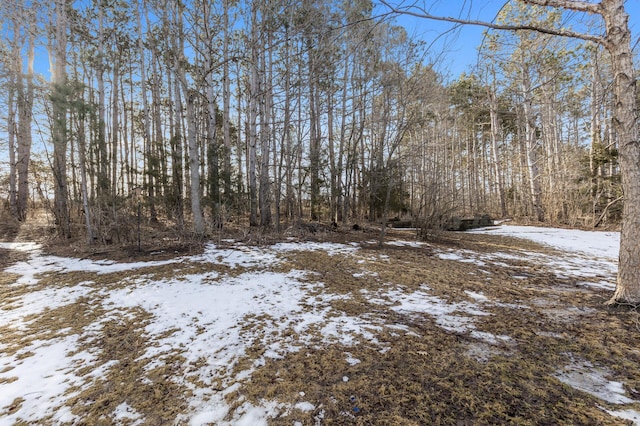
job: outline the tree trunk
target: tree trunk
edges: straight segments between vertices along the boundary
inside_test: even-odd
[[[80,112],[77,134],[78,134],[77,138],[79,159],[82,201],[83,205],[85,220],[87,244],[91,245],[94,241],[94,235],[92,225],[91,212],[89,204],[89,198],[87,182],[86,159],[85,121],[84,112]]]
[[[216,121],[218,108],[217,107],[215,97],[213,76],[210,72],[206,79],[207,120],[207,151],[208,173],[208,181],[209,193],[212,221],[215,227],[222,225],[220,206],[219,166],[219,150],[217,134],[217,125]],[[209,58],[209,70],[213,66],[212,62],[212,58]]]
[[[12,45],[11,70],[14,71],[9,73],[8,95],[7,108],[8,112],[7,119],[8,146],[9,152],[9,189],[10,211],[14,218],[18,219],[17,194],[17,182],[16,139],[17,129],[15,109],[15,97],[17,89],[20,85],[21,76],[19,35],[20,33],[18,24],[16,19],[13,26],[14,39]]]
[[[631,45],[631,35],[628,23],[628,16],[624,8],[624,0],[602,0],[603,15],[606,27],[606,46],[612,57],[614,77],[615,114],[613,122],[619,142],[619,157],[624,198],[619,265],[616,290],[609,303],[627,303],[635,305],[640,304],[640,184],[640,142],[638,138],[636,93],[637,87]]]
[[[508,214],[506,203],[503,179],[502,167],[498,150],[498,138],[500,130],[498,115],[498,107],[495,92],[489,93],[490,109],[491,135],[491,148],[495,179],[500,205],[501,217],[506,218]]]
[[[260,217],[260,225],[264,227],[270,227],[272,222],[271,211],[271,187],[269,171],[269,163],[271,152],[271,88],[270,81],[272,73],[271,70],[271,60],[268,65],[266,60],[271,58],[264,49],[260,61],[260,82],[259,87],[260,97],[260,152],[261,156],[260,173],[259,199]],[[267,35],[267,45],[271,45],[271,37]]]
[[[224,6],[224,20],[223,56],[223,75],[222,80],[223,102],[223,120],[222,124],[223,134],[223,144],[224,148],[223,155],[223,180],[225,200],[222,202],[231,203],[232,188],[231,187],[231,176],[232,172],[231,163],[231,144],[230,121],[230,103],[231,93],[230,89],[229,54],[230,25],[229,20],[229,4],[230,0],[223,0]]]
[[[257,11],[257,5],[253,1],[252,6],[251,29],[251,57],[249,81],[249,103],[247,137],[248,163],[247,161],[249,184],[250,222],[250,226],[258,226],[258,202],[256,172],[257,127],[258,103],[259,92],[258,73],[258,34]]]
[[[241,87],[242,74],[240,71],[240,66],[238,62],[236,75],[237,77],[237,129],[236,148],[237,156],[236,154],[237,175],[236,190],[238,195],[242,194],[245,190],[247,184],[244,182],[243,165],[243,152],[246,153],[246,145],[243,146],[243,141],[241,136],[243,127],[242,122],[242,99],[243,99]],[[242,213],[245,211],[243,207],[244,203],[239,203],[239,196],[234,199],[237,210]],[[246,124],[245,126],[245,132],[246,130]],[[246,138],[244,142],[246,143]]]
[[[349,152],[350,144],[353,138],[354,122],[351,123],[351,129],[349,133],[349,137],[347,137],[347,102],[349,94],[347,88],[349,79],[350,61],[350,50],[345,55],[342,83],[341,111],[339,139],[338,158],[336,184],[336,222],[346,223],[347,217],[347,213],[345,207],[343,188],[343,171],[345,171],[345,166],[344,162],[345,152]],[[349,170],[349,162],[347,161],[346,169]],[[351,108],[355,111],[353,104]]]
[[[17,218],[22,221],[26,220],[27,205],[29,194],[29,170],[32,140],[32,134],[31,130],[33,111],[33,106],[34,86],[33,82],[34,64],[34,41],[32,35],[27,35],[28,39],[28,57],[26,77],[26,87],[19,83],[18,104],[18,140],[17,173],[18,181],[16,205],[17,209]]]
[[[331,221],[337,223],[338,217],[338,209],[337,196],[338,192],[337,188],[338,176],[334,143],[334,134],[333,123],[334,113],[333,109],[334,100],[332,92],[333,88],[329,87],[327,95],[327,136],[329,155],[330,177],[330,217]]]
[[[190,89],[184,64],[187,62],[185,57],[182,6],[180,3],[175,5],[176,9],[175,17],[176,21],[174,22],[177,35],[174,41],[174,47],[175,61],[174,63],[176,75],[186,100],[187,142],[189,158],[189,173],[190,177],[189,182],[190,196],[193,224],[193,230],[196,236],[201,237],[205,234],[204,220],[201,206],[200,183],[200,154],[198,144],[196,118],[195,112],[197,92]]]
[[[189,159],[190,183],[190,188],[191,208],[192,212],[194,233],[198,236],[204,235],[204,222],[200,200],[200,167],[199,169],[200,157],[197,142],[195,115],[195,101],[196,93],[189,91],[185,77],[181,75],[183,90],[186,94],[187,102],[187,123]]]
[[[589,166],[591,181],[591,194],[593,210],[592,211],[594,222],[598,214],[596,210],[599,187],[598,165],[596,161],[596,153],[602,142],[601,138],[600,107],[601,87],[598,76],[598,46],[593,49],[591,61],[591,85],[590,89],[591,115],[590,133],[591,139],[589,155]]]
[[[291,73],[289,68],[291,52],[290,50],[288,28],[285,28],[285,56],[284,60],[285,64],[284,101],[284,113],[283,140],[282,149],[284,158],[285,188],[285,216],[287,220],[293,218],[294,207],[293,168],[293,153],[291,123]]]
[[[527,66],[523,62],[522,67],[522,96],[524,97],[523,108],[525,127],[525,132],[524,136],[525,142],[525,151],[531,201],[536,219],[542,223],[544,220],[544,211],[542,206],[541,195],[540,175],[537,156],[537,138],[536,119],[533,112],[532,97],[532,90]]]
[[[177,223],[180,230],[184,230],[184,221],[183,168],[182,161],[183,153],[182,146],[183,142],[182,123],[182,103],[179,83],[176,78],[175,84],[173,86],[173,106],[172,113],[174,121],[171,142],[172,180],[171,193],[172,197],[171,208],[176,216]],[[171,81],[171,73],[167,73],[169,82]],[[168,89],[171,89],[171,84]]]
[[[131,150],[135,150],[135,141],[136,137],[135,128],[135,110],[132,106],[127,112],[127,108],[123,108],[123,143],[121,151],[122,155],[120,171],[122,177],[121,182],[121,194],[131,193],[134,187],[133,179],[134,163],[130,161],[130,154]],[[134,64],[133,66],[134,58],[131,57],[128,64],[129,68],[128,77],[129,97],[128,101],[131,106],[135,105],[135,89],[136,85],[134,81],[133,72]],[[121,89],[123,100],[124,101],[126,91],[124,89],[125,80],[123,75],[121,82]]]
[[[60,236],[67,238],[71,237],[70,226],[70,218],[68,206],[68,198],[66,158],[67,140],[67,102],[65,90],[66,84],[66,65],[67,21],[66,0],[55,0],[55,12],[56,16],[53,53],[55,61],[52,78],[53,87],[52,102],[52,136],[54,149],[53,156],[54,192],[54,212]]]
[[[145,160],[146,170],[143,170],[143,186],[146,186],[152,221],[156,219],[155,204],[153,199],[154,193],[154,188],[153,167],[151,159],[151,142],[150,113],[147,94],[147,82],[145,54],[142,31],[140,7],[144,8],[147,26],[149,21],[144,1],[141,1],[138,7],[136,7],[136,14],[138,38],[138,46],[140,62],[140,80],[142,103],[143,109],[142,113],[143,129],[143,149]],[[156,47],[151,47],[153,53]]]
[[[110,165],[111,165],[110,178],[111,200],[112,206],[115,206],[115,197],[117,193],[117,186],[118,178],[117,174],[118,154],[118,144],[120,124],[119,123],[119,107],[118,86],[119,76],[120,74],[118,61],[116,60],[113,65],[112,98],[112,121]]]
[[[100,4],[98,18],[99,22],[98,37],[97,79],[98,85],[98,131],[97,138],[98,148],[96,153],[97,157],[98,180],[97,185],[97,196],[102,201],[109,191],[109,187],[107,145],[106,138],[106,107],[104,79],[104,63],[105,59],[104,38],[104,27],[103,6]]]
[[[315,77],[315,72],[313,64],[313,52],[309,52],[309,110],[310,130],[309,163],[310,176],[311,220],[316,222],[320,217],[319,207],[320,201],[320,179],[319,175],[320,167],[320,145],[319,140],[321,131],[318,125],[319,119],[318,103],[316,99],[318,95],[316,87]]]

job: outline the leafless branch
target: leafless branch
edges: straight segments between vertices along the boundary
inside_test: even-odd
[[[518,31],[533,31],[546,34],[564,37],[580,39],[590,41],[605,46],[606,44],[604,37],[591,34],[577,32],[565,29],[557,29],[531,24],[518,25],[498,24],[484,21],[463,19],[451,17],[434,15],[414,3],[408,6],[395,6],[391,4],[386,0],[381,0],[381,3],[385,5],[390,11],[394,13],[407,15],[425,19],[448,22],[459,24],[480,26],[497,30]],[[564,7],[569,9],[591,13],[598,13],[597,5],[579,1],[573,1],[569,2],[558,0],[522,0],[522,1],[543,6],[553,6]],[[569,7],[569,3],[572,6],[576,7]]]
[[[553,7],[576,11],[589,13],[594,14],[601,14],[601,7],[599,3],[589,3],[584,1],[574,0],[566,1],[568,0],[520,0],[526,3],[549,7]]]

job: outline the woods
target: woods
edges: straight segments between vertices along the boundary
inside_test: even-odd
[[[507,4],[485,34],[476,68],[453,78],[439,74],[430,47],[364,0],[353,2],[224,1],[204,4],[190,1],[140,0],[133,2],[106,0],[89,2],[18,0],[0,6],[3,26],[0,48],[1,119],[0,136],[6,164],[1,177],[6,210],[19,221],[28,221],[31,206],[50,208],[56,233],[63,238],[83,236],[88,243],[133,242],[137,212],[149,223],[161,222],[185,235],[205,236],[228,225],[281,230],[301,221],[384,224],[392,216],[408,218],[427,227],[442,227],[451,217],[485,214],[551,224],[594,227],[622,223],[619,287],[613,301],[640,302],[640,234],[639,155],[635,77],[628,20],[622,0],[603,0],[599,3],[552,0],[524,0]],[[563,7],[586,13],[582,24],[596,30],[584,34],[567,27]],[[420,9],[389,6],[393,12],[434,18]]]

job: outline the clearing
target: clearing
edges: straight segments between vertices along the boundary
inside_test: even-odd
[[[0,424],[239,425],[308,425],[339,424],[422,425],[547,424],[602,425],[640,424],[640,327],[637,309],[605,307],[615,283],[618,234],[532,227],[502,226],[472,233],[446,234],[433,243],[417,242],[411,232],[392,231],[384,248],[377,247],[374,232],[332,232],[259,245],[222,239],[187,253],[159,252],[127,257],[93,253],[72,257],[24,240],[0,242]]]

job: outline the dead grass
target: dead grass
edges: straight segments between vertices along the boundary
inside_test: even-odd
[[[413,324],[423,332],[422,336],[393,336],[389,334],[379,336],[389,349],[384,352],[363,342],[356,348],[336,345],[326,348],[310,348],[288,356],[281,360],[271,360],[263,367],[253,373],[251,380],[239,393],[255,402],[275,400],[287,403],[291,407],[302,401],[311,403],[315,407],[312,411],[285,410],[269,423],[276,425],[289,425],[294,421],[300,421],[304,424],[314,424],[316,419],[322,419],[324,424],[381,424],[385,425],[468,424],[618,424],[596,407],[593,398],[579,393],[563,385],[551,376],[552,366],[534,362],[522,356],[496,356],[489,362],[479,362],[465,355],[465,343],[456,336],[444,334],[427,324]],[[358,359],[358,363],[352,366],[344,360],[347,354]]]
[[[282,403],[280,414],[269,422],[275,425],[288,425],[295,421],[305,424],[410,425],[555,424],[612,425],[621,423],[598,408],[607,404],[560,382],[554,375],[576,357],[611,369],[615,378],[625,382],[627,393],[638,398],[640,353],[637,349],[637,313],[605,308],[606,292],[588,289],[544,271],[541,266],[524,261],[511,262],[510,267],[487,265],[483,274],[478,273],[479,265],[439,259],[433,255],[433,248],[471,250],[482,253],[535,251],[553,255],[554,251],[532,243],[524,245],[517,239],[473,235],[469,240],[443,241],[428,248],[367,246],[354,257],[334,257],[324,253],[300,252],[287,256],[295,268],[313,271],[308,280],[323,283],[322,291],[344,295],[330,303],[337,313],[363,318],[371,315],[386,324],[400,325],[411,332],[399,333],[388,327],[376,334],[377,344],[362,340],[355,346],[311,346],[278,360],[268,359],[231,399],[246,398],[255,404],[276,400]],[[472,301],[464,291],[480,292],[496,303],[486,303],[482,309],[491,314],[474,318],[475,330],[498,336],[509,336],[511,341],[486,344],[467,332],[448,332],[437,326],[428,315],[403,315],[368,301],[362,290],[374,292],[386,286],[398,286],[410,293],[427,285],[431,293],[451,302]],[[303,401],[315,407],[308,412],[295,407]],[[354,366],[346,361],[347,357],[359,360]],[[312,341],[322,341],[322,335]]]
[[[153,360],[143,356],[147,348],[151,343],[143,331],[152,317],[139,307],[124,313],[104,323],[101,332],[96,336],[85,341],[81,349],[91,348],[98,353],[98,362],[87,368],[95,369],[109,363],[106,373],[70,390],[70,394],[77,394],[68,401],[72,411],[88,424],[98,424],[111,417],[118,406],[125,403],[144,416],[145,424],[160,425],[172,422],[186,407],[186,402],[189,392],[183,385],[179,385],[173,378],[181,373],[185,359],[175,353],[167,354],[160,366],[146,368]]]
[[[2,325],[0,329],[5,347],[3,351],[9,355],[18,354],[18,358],[26,358],[34,354],[27,350],[35,341],[58,339],[69,335],[82,333],[84,328],[105,314],[103,310],[91,300],[81,296],[76,302],[53,309],[47,309],[40,314],[24,317],[25,328],[16,328],[10,325]]]
[[[24,253],[18,252],[11,250],[0,248],[0,269],[2,270],[15,263],[19,261],[27,260],[27,255]]]
[[[29,286],[23,285],[17,285],[13,284],[21,277],[17,274],[12,274],[4,272],[0,272],[0,287],[2,290],[0,293],[0,309],[5,310],[9,310],[15,307],[13,304],[17,302],[21,296],[30,291]]]

